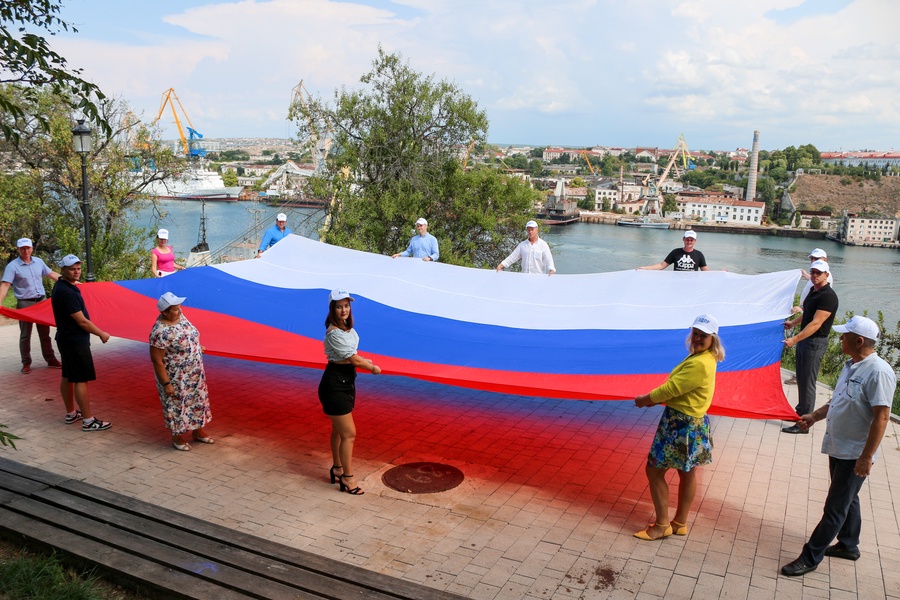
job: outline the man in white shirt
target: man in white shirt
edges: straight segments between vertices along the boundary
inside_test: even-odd
[[[875,347],[880,332],[877,323],[865,317],[855,315],[846,324],[833,327],[840,335],[841,351],[849,356],[835,386],[832,398],[828,404],[800,417],[797,425],[805,431],[819,420],[826,419],[826,428],[821,451],[829,456],[830,483],[822,516],[798,558],[782,567],[781,572],[787,576],[799,576],[814,571],[825,556],[854,561],[860,558],[859,545],[862,521],[859,492],[875,461],[880,443],[884,439],[896,387],[896,376],[891,365],[876,354]],[[829,545],[836,537],[837,543]]]
[[[545,274],[551,275],[555,273],[555,267],[549,245],[539,237],[538,225],[535,221],[531,220],[526,223],[527,239],[517,245],[513,252],[495,268],[498,272],[521,260],[522,273]]]

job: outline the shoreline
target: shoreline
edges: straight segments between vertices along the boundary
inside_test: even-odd
[[[669,230],[684,230],[691,229],[698,232],[717,233],[725,233],[815,239],[825,239],[828,232],[821,230],[795,229],[787,229],[776,226],[742,226],[729,224],[702,223],[679,221],[665,221],[669,222]],[[604,212],[581,211],[579,222],[584,223],[591,223],[607,225],[615,225],[617,220],[624,217],[620,214]]]

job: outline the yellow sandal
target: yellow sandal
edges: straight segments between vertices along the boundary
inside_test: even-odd
[[[670,523],[673,528],[674,535],[683,536],[687,536],[688,530],[686,523],[680,523],[674,520]]]
[[[645,530],[635,533],[633,537],[646,541],[655,541],[660,540],[673,534],[673,529],[671,524],[667,524],[655,523],[656,526],[665,528],[663,534],[657,538],[653,538],[649,536],[648,531],[654,525],[649,525]]]

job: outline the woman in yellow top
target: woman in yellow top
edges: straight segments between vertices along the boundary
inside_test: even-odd
[[[634,535],[639,539],[652,541],[673,535],[686,535],[688,514],[697,491],[696,467],[712,462],[712,441],[707,413],[714,393],[717,363],[725,359],[725,350],[718,336],[719,327],[716,319],[708,314],[696,317],[686,343],[690,355],[673,369],[665,383],[647,394],[638,396],[635,400],[636,407],[644,408],[662,403],[666,405],[649,453],[646,471],[656,515],[655,523]],[[679,475],[679,487],[677,507],[674,519],[669,520],[669,491],[665,473],[674,467]]]

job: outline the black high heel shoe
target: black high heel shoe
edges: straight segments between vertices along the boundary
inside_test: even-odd
[[[342,469],[342,467],[338,465],[333,465],[330,469],[330,478],[331,484],[333,484],[340,479],[340,475],[336,475],[334,472],[335,469]]]
[[[350,494],[355,495],[363,495],[365,492],[358,486],[351,489],[349,485],[344,485],[343,479],[348,479],[353,477],[353,475],[341,474],[343,475],[338,476],[340,488],[341,493],[345,491]]]

